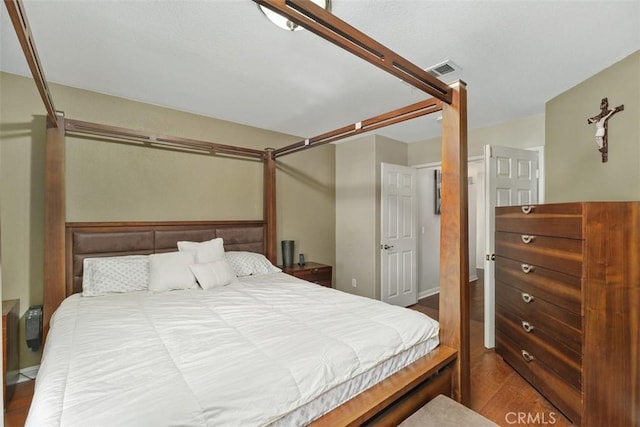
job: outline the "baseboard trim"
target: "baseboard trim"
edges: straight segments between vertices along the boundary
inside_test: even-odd
[[[434,295],[439,294],[439,286],[435,286],[437,287],[434,287],[418,293],[418,298],[419,300]],[[474,275],[469,277],[469,284],[478,280],[478,276]]]
[[[20,383],[28,381],[35,380],[37,376],[39,369],[40,365],[36,365],[34,366],[28,367],[20,369],[18,378],[17,383]]]
[[[418,295],[418,299],[422,299],[439,293],[439,288],[435,287],[437,288],[433,288],[420,292]]]

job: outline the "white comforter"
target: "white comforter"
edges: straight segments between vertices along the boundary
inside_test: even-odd
[[[264,425],[276,422],[302,424],[301,418],[286,418],[296,409],[379,365],[385,360],[417,345],[431,349],[437,345],[438,324],[420,313],[291,279],[282,273],[210,290],[176,291],[158,294],[142,292],[90,298],[75,295],[64,301],[53,317],[27,425],[34,426],[197,426]],[[307,415],[309,421],[320,414]],[[415,354],[406,365],[421,354]]]

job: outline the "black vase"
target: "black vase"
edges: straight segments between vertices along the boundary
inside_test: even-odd
[[[282,246],[282,253],[283,265],[286,267],[293,267],[294,247],[294,240],[284,240],[281,242]]]

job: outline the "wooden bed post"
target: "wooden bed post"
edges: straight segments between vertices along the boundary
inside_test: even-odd
[[[453,92],[452,104],[443,104],[442,165],[441,210],[440,283],[439,313],[440,319],[440,343],[458,349],[458,357],[454,368],[453,381],[453,395],[456,400],[468,406],[470,401],[469,330],[469,260],[468,243],[467,130],[467,98],[466,83],[459,81],[451,85]]]
[[[49,327],[49,321],[54,311],[66,297],[65,268],[65,257],[66,253],[65,236],[66,203],[65,194],[65,137],[64,114],[57,112],[57,128],[48,123],[46,134],[45,159],[45,224],[44,247],[45,254],[44,275],[43,334],[45,338]]]
[[[274,265],[277,264],[276,208],[276,171],[275,158],[273,154],[274,148],[266,148],[264,158],[264,194],[263,198],[264,208],[264,219],[266,227],[265,246],[265,255]]]

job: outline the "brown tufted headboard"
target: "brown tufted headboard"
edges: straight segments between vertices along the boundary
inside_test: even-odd
[[[66,223],[66,296],[82,291],[83,260],[88,257],[99,257],[157,253],[177,251],[177,241],[204,241],[219,237],[223,238],[226,251],[244,251],[265,253],[265,221],[259,221],[206,221],[168,222],[100,222]]]

